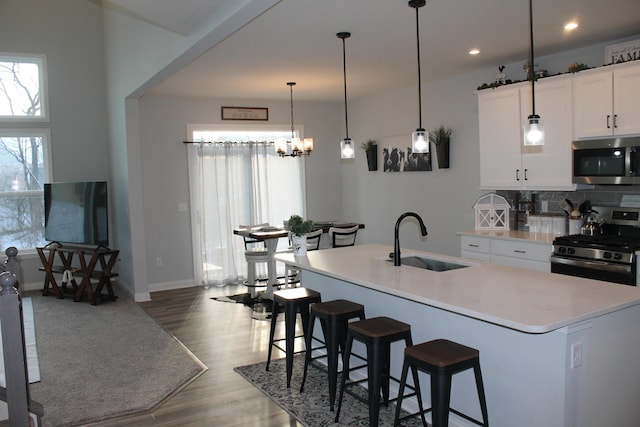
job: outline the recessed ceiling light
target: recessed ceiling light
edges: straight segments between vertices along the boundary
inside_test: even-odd
[[[467,52],[471,55],[478,55],[480,52],[480,50],[478,49],[472,49]]]
[[[578,23],[574,21],[573,21],[566,24],[565,23],[564,29],[568,31],[570,31],[575,29],[578,27]]]

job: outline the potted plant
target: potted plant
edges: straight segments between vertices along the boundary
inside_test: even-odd
[[[291,242],[294,256],[306,256],[307,248],[307,241],[306,234],[314,230],[314,223],[310,220],[305,220],[298,215],[295,214],[290,216],[288,224],[291,234]]]
[[[374,140],[369,140],[361,144],[361,148],[365,150],[367,158],[368,170],[371,171],[377,171],[377,142]]]
[[[450,139],[453,132],[452,128],[443,126],[440,126],[434,130],[429,132],[429,138],[430,142],[436,146],[436,152],[438,160],[438,168],[449,168],[449,161]]]

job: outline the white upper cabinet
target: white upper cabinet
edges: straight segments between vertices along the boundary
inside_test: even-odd
[[[531,93],[531,85],[527,82],[494,89],[488,89],[478,93],[479,113],[481,188],[486,189],[574,190],[576,185],[572,184],[571,153],[572,131],[572,88],[570,75],[540,79],[535,85],[536,113],[540,115],[545,132],[545,145],[523,147],[523,123],[532,112]]]
[[[640,65],[632,63],[605,67],[601,69],[587,70],[574,75],[573,84],[574,139],[579,139],[640,134]]]
[[[518,143],[520,136],[520,96],[519,89],[514,86],[508,86],[495,89],[485,89],[478,94],[479,112],[480,156],[481,188],[496,189],[501,189],[519,187],[522,178],[521,165],[521,152]]]

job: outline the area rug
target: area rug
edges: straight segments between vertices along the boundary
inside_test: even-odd
[[[242,293],[233,295],[217,297],[212,297],[211,299],[222,302],[239,303],[251,308],[252,312],[252,318],[258,320],[267,320],[271,319],[271,315],[273,303],[271,300],[261,298],[259,293],[256,297],[252,298],[249,293]]]
[[[151,411],[166,399],[185,386],[208,369],[191,352],[147,315],[137,304],[123,295],[116,301],[94,306],[84,302],[74,302],[71,298],[57,299],[52,296],[44,297],[35,293],[32,297],[36,337],[40,364],[41,382],[30,385],[31,398],[43,404],[44,410],[43,425],[57,427],[82,425],[111,418]]]
[[[265,371],[265,362],[233,368],[238,373],[305,426],[311,427],[340,426],[357,426],[366,427],[370,424],[367,404],[346,393],[344,395],[339,423],[334,422],[335,412],[331,412],[329,408],[329,396],[327,372],[320,364],[314,363],[309,367],[304,392],[300,392],[300,381],[302,377],[304,364],[304,355],[294,356],[294,365],[291,388],[286,388],[286,374],[285,359],[271,360],[270,371]],[[392,426],[395,413],[395,405],[391,404],[388,407],[381,405],[379,426]],[[421,420],[417,417],[403,421],[403,426],[421,426]],[[366,397],[367,392],[364,387],[356,386],[351,389],[359,396]]]

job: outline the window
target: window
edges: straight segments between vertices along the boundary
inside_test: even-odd
[[[40,55],[0,54],[0,249],[3,250],[10,246],[16,246],[19,250],[30,249],[45,244],[44,229],[43,184],[50,179],[49,129],[38,127],[38,122],[47,121],[45,59]],[[25,122],[32,122],[32,127],[24,128]]]
[[[7,121],[48,121],[45,56],[39,55],[25,55],[0,53],[0,120]]]

